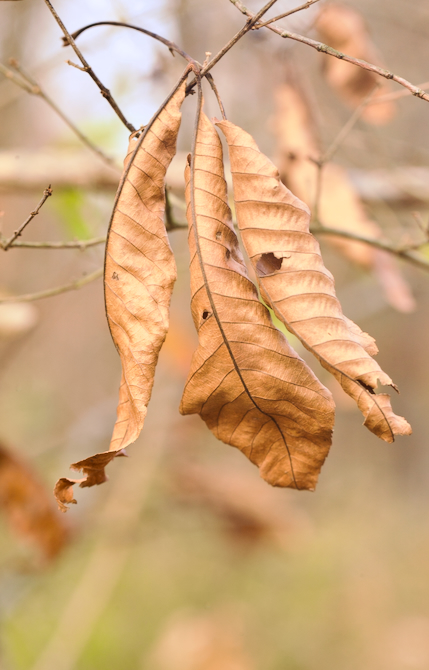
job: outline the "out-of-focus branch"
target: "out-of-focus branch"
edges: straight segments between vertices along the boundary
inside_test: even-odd
[[[81,62],[85,70],[97,85],[103,97],[105,97],[117,115],[130,132],[135,132],[136,130],[132,124],[128,121],[114,99],[110,92],[102,83],[88,63],[77,46],[61,19],[49,0],[45,0],[45,2],[59,26],[63,32],[68,44],[72,47],[75,53]]]
[[[51,241],[33,242],[35,241],[23,242],[17,241],[12,246],[12,248],[50,249],[75,249],[84,250],[90,247],[103,244],[107,241],[105,237],[99,237],[86,240],[79,240],[63,242],[64,241]]]
[[[370,63],[361,59],[354,58],[327,45],[299,34],[288,31],[270,24],[265,27],[281,37],[302,43],[330,56],[343,60],[387,79],[392,80],[409,90],[411,94],[425,101],[429,102],[429,94],[402,77],[396,75],[390,71]],[[239,0],[230,0],[240,11],[252,20],[254,29],[258,29],[262,26],[255,21],[257,15],[252,12]]]
[[[4,241],[0,239],[0,247],[6,252],[10,247],[14,245],[15,240],[20,236],[26,227],[35,217],[39,212],[41,208],[46,201],[52,194],[51,184],[44,191],[43,196],[37,206],[35,210],[33,210],[24,222],[12,235],[8,240]]]
[[[413,93],[409,90],[405,90],[403,91],[398,91],[385,94],[371,100],[366,104],[370,105],[374,105],[388,101],[392,101],[406,97],[409,97]],[[427,81],[417,85],[418,88],[424,90],[429,88],[429,82]]]
[[[426,271],[429,271],[429,261],[420,254],[415,253],[415,250],[429,244],[428,240],[423,241],[417,245],[396,246],[389,242],[382,239],[370,238],[348,231],[343,231],[336,228],[330,228],[319,223],[312,225],[310,230],[315,235],[323,234],[340,237],[364,243],[387,252],[400,258]]]
[[[318,168],[315,197],[313,207],[313,218],[317,221],[319,210],[320,201],[322,190],[322,174],[324,166],[330,161],[344,140],[351,131],[361,116],[367,106],[370,102],[374,94],[379,87],[378,82],[373,89],[364,99],[352,114],[348,120],[341,129],[327,150],[322,154],[318,160],[311,159],[317,164]]]
[[[119,169],[114,160],[109,157],[87,137],[77,127],[62,111],[48,94],[43,90],[38,82],[28,73],[22,68],[16,59],[10,59],[9,63],[16,71],[19,75],[0,63],[0,71],[9,79],[32,95],[36,95],[45,101],[76,135],[81,141],[81,142],[108,164]]]
[[[15,296],[0,297],[0,303],[13,302],[11,303],[22,302],[28,302],[54,296],[73,290],[79,289],[97,279],[103,275],[104,269],[103,267],[98,269],[94,272],[70,283],[51,289],[31,294],[27,294]]]

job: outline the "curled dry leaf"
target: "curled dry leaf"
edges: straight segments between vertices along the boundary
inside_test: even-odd
[[[53,506],[51,496],[30,466],[4,446],[0,444],[0,508],[3,512],[12,530],[38,547],[46,561],[53,560],[66,544],[69,536],[68,529],[61,516]]]
[[[218,439],[238,448],[260,469],[261,476],[272,485],[314,490],[318,474],[330,447],[334,416],[334,406],[330,392],[321,384],[307,366],[289,346],[285,338],[271,323],[268,310],[259,301],[256,289],[249,279],[232,224],[223,170],[222,147],[217,133],[207,117],[201,113],[197,132],[193,171],[188,165],[185,172],[187,211],[189,231],[192,313],[199,340],[199,346],[193,357],[180,408],[182,414],[198,413]]]
[[[320,154],[320,146],[317,129],[312,116],[311,109],[303,93],[296,86],[285,84],[278,87],[275,92],[275,116],[273,120],[273,129],[276,135],[278,146],[279,171],[283,181],[297,197],[311,207],[317,198],[318,167],[314,161]],[[318,217],[322,223],[328,227],[352,232],[372,238],[381,237],[382,231],[375,221],[370,220],[345,168],[333,163],[327,163],[323,168],[320,193],[318,199]],[[402,276],[395,259],[387,253],[363,243],[332,236],[325,236],[340,252],[353,262],[375,273],[382,287],[386,299],[397,311],[410,312],[415,309],[415,301],[409,286]]]
[[[328,3],[323,5],[316,21],[315,26],[319,33],[321,40],[330,46],[352,57],[370,62],[374,64],[380,64],[380,57],[377,50],[372,42],[365,22],[361,14],[355,9],[342,4]],[[353,108],[358,107],[366,97],[373,93],[371,98],[374,102],[390,90],[387,83],[380,84],[381,79],[377,74],[335,58],[328,58],[323,61],[324,74],[328,82],[346,104]],[[391,120],[396,110],[395,103],[389,99],[372,105],[368,105],[363,111],[362,118],[370,123],[378,125],[385,124]],[[376,85],[380,86],[375,90]]]
[[[117,416],[109,451],[100,453],[72,465],[72,469],[81,470],[88,476],[83,480],[61,479],[54,490],[62,510],[66,504],[73,501],[73,492],[68,490],[74,482],[83,487],[106,482],[105,467],[115,456],[124,455],[123,449],[136,440],[142,429],[153,385],[155,369],[160,351],[168,330],[170,300],[176,276],[176,267],[164,223],[165,201],[165,173],[176,151],[176,142],[181,120],[180,108],[185,96],[186,80],[183,80],[166,104],[141,135],[131,137],[123,173],[116,198],[108,234],[105,262],[105,294],[106,312],[112,337],[121,359],[122,369]]]
[[[353,398],[364,415],[367,428],[387,442],[392,442],[397,434],[410,435],[411,428],[405,419],[393,414],[388,394],[374,394],[379,383],[397,388],[389,377],[370,356],[375,352],[375,342],[343,315],[340,303],[336,297],[333,277],[323,264],[318,243],[309,231],[310,215],[308,207],[290,192],[282,183],[277,169],[268,158],[261,153],[253,139],[247,132],[227,121],[221,121],[216,124],[223,130],[229,146],[237,219],[242,239],[259,281],[263,298],[285,325],[339,382],[344,390]]]

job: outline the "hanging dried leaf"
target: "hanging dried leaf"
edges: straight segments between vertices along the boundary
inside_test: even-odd
[[[61,509],[66,510],[65,504],[73,502],[72,483],[78,483],[82,487],[106,482],[105,467],[114,457],[124,454],[123,449],[136,440],[142,429],[153,385],[155,369],[160,350],[168,330],[170,301],[176,274],[176,267],[164,223],[165,201],[165,173],[176,151],[176,141],[181,119],[180,108],[185,96],[186,81],[183,81],[159,114],[140,136],[132,136],[130,142],[109,228],[105,264],[105,292],[106,312],[112,337],[121,359],[122,371],[117,416],[109,451],[100,453],[72,465],[72,469],[81,470],[88,476],[83,480],[71,480],[64,478],[58,482],[55,491]]]
[[[313,159],[317,159],[320,154],[318,135],[309,105],[302,92],[295,86],[285,84],[276,88],[275,97],[276,109],[273,126],[278,141],[279,169],[282,180],[297,197],[311,208],[316,200],[319,169]],[[381,237],[382,231],[376,223],[369,219],[362,203],[345,169],[341,166],[329,162],[323,169],[320,192],[318,199],[318,217],[325,226],[355,233],[372,238]],[[328,240],[344,255],[353,262],[375,273],[382,287],[386,299],[397,311],[408,312],[415,310],[415,302],[410,287],[402,276],[395,259],[387,253],[363,243],[327,235],[323,238]]]
[[[216,123],[225,134],[229,147],[238,225],[245,247],[259,280],[263,298],[285,325],[338,381],[346,392],[354,399],[365,418],[365,425],[375,434],[387,442],[392,442],[397,434],[411,434],[411,429],[406,420],[393,414],[388,394],[375,394],[378,383],[396,388],[389,376],[384,373],[368,352],[374,353],[374,341],[343,316],[340,304],[336,297],[333,277],[323,264],[318,243],[309,231],[310,214],[307,206],[292,194],[281,182],[277,169],[260,151],[250,135],[230,122],[221,121]]]
[[[52,561],[64,547],[67,542],[69,534],[62,518],[53,507],[51,497],[45,487],[39,480],[36,474],[30,466],[4,446],[0,444],[0,508],[3,512],[12,530],[25,539],[37,546],[46,561]]]
[[[331,395],[290,347],[282,334],[272,325],[268,311],[260,302],[254,285],[250,282],[231,221],[231,213],[228,206],[220,139],[210,121],[201,113],[197,135],[193,175],[188,165],[185,172],[191,267],[192,314],[199,338],[199,347],[194,354],[180,409],[183,414],[198,413],[218,439],[238,448],[260,469],[261,476],[273,485],[313,490],[319,472],[330,446],[334,415],[334,407]]]
[[[323,5],[316,21],[315,26],[319,33],[321,40],[330,46],[352,57],[370,62],[374,64],[380,64],[381,59],[379,54],[372,42],[365,22],[361,14],[355,9],[341,4],[329,3]],[[353,108],[357,107],[369,95],[374,91],[372,98],[374,102],[390,90],[386,82],[382,83],[382,78],[372,72],[335,58],[328,58],[323,61],[324,73],[328,82],[346,104]],[[362,118],[370,123],[378,125],[384,124],[390,121],[395,113],[396,107],[392,100],[387,100],[366,107],[362,114]],[[378,89],[373,91],[378,84]]]

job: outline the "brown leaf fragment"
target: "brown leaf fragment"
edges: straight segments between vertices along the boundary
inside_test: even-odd
[[[360,12],[353,8],[339,3],[328,3],[323,5],[316,21],[315,26],[319,33],[321,40],[330,46],[352,57],[363,60],[377,65],[381,65],[381,58],[371,39],[366,23]],[[380,97],[391,91],[387,82],[381,83],[381,77],[374,73],[336,58],[328,58],[323,60],[323,68],[326,79],[339,96],[350,108],[357,108],[367,96],[373,92],[371,99],[375,101]],[[373,105],[369,105],[362,111],[362,119],[378,126],[389,122],[395,114],[396,106],[392,100],[386,100]],[[374,90],[378,83],[379,88]]]
[[[0,449],[0,508],[3,512],[12,530],[19,535],[37,546],[46,561],[53,560],[67,543],[69,532],[61,517],[53,506],[51,497],[46,488],[39,480],[37,474],[29,464],[1,444]]]
[[[273,129],[277,137],[279,170],[282,180],[293,193],[310,207],[314,205],[317,195],[318,173],[319,169],[314,160],[320,156],[320,142],[310,106],[303,92],[296,85],[284,84],[275,89],[275,103],[276,109],[273,121]],[[328,163],[323,167],[320,192],[318,198],[318,217],[322,224],[328,227],[359,234],[371,238],[382,237],[382,231],[379,225],[368,217],[363,204],[345,168],[333,163]],[[386,252],[357,241],[342,239],[338,237],[325,235],[324,239],[330,242],[344,256],[365,269],[373,271],[378,278],[387,302],[398,311],[409,312],[415,308],[415,303],[410,287],[403,277],[395,259]]]
[[[396,434],[410,435],[411,428],[405,419],[392,413],[389,395],[374,393],[379,383],[396,388],[389,376],[385,374],[367,351],[375,352],[375,342],[343,316],[340,303],[336,297],[333,277],[323,264],[318,242],[309,231],[310,215],[308,207],[289,191],[280,180],[277,168],[259,150],[252,137],[242,129],[227,121],[216,122],[225,134],[229,147],[238,225],[245,248],[259,279],[262,297],[285,325],[339,382],[344,390],[354,399],[365,418],[365,425],[375,434],[387,442],[392,442]],[[258,274],[258,262],[270,253],[282,261],[281,266],[270,274]]]
[[[192,313],[199,340],[199,346],[193,357],[180,408],[182,414],[198,413],[217,438],[241,450],[260,470],[261,476],[272,485],[302,489],[314,489],[320,469],[329,450],[334,418],[334,405],[330,393],[317,379],[308,367],[289,346],[284,336],[273,326],[268,311],[259,300],[255,286],[250,282],[232,223],[228,205],[221,144],[217,133],[205,115],[201,114],[198,126],[194,161],[193,190],[191,167],[185,169],[187,210],[189,233]]]
[[[124,455],[122,450],[137,439],[142,429],[153,386],[155,370],[160,350],[168,331],[171,294],[176,277],[176,266],[164,224],[165,202],[165,173],[176,152],[176,142],[181,120],[180,108],[185,96],[186,84],[184,79],[158,114],[146,127],[144,131],[131,136],[122,176],[116,197],[110,224],[106,248],[104,281],[106,313],[112,337],[121,359],[122,369],[117,415],[109,450],[90,457],[70,467],[85,472],[86,480],[75,482],[65,479],[55,487],[61,510],[73,495],[69,487],[76,482],[83,488],[106,482],[105,467],[115,456]]]

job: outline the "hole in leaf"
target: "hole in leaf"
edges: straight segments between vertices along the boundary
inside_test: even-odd
[[[256,269],[258,276],[263,276],[271,274],[277,271],[281,268],[282,262],[282,258],[278,259],[274,254],[275,253],[270,252],[261,255],[256,265]]]
[[[222,235],[222,234],[219,230],[216,234],[216,239],[219,240],[221,239]]]
[[[375,395],[375,393],[374,389],[370,386],[366,384],[362,381],[358,379],[359,380],[357,380],[360,385],[371,394]]]
[[[202,315],[202,319],[205,320],[206,320],[209,315],[209,312],[206,310],[205,309]]]

